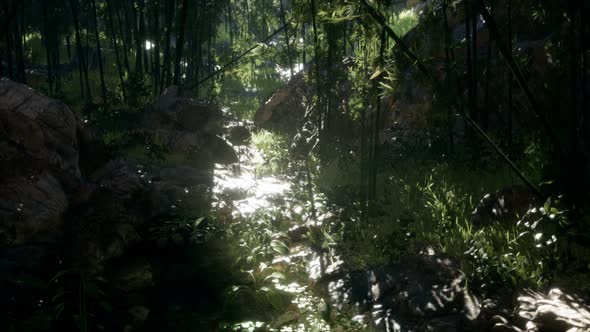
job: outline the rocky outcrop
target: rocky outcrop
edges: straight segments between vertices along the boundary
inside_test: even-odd
[[[2,78],[0,82],[0,133],[3,137],[0,141],[0,154],[2,158],[2,171],[6,170],[10,173],[31,171],[41,169],[50,169],[57,173],[67,173],[74,177],[80,177],[80,171],[78,165],[79,155],[77,137],[78,119],[65,104],[42,95],[24,85]]]
[[[149,129],[184,130],[193,132],[217,134],[221,130],[223,117],[221,111],[217,105],[205,100],[198,100],[183,96],[180,90],[177,86],[171,86],[165,90],[158,100],[151,105],[147,107],[144,117],[142,127]]]
[[[0,245],[16,245],[25,243],[37,237],[56,236],[63,222],[62,218],[68,207],[68,200],[58,180],[48,171],[41,174],[29,177],[20,176],[7,179],[0,183],[0,219]]]
[[[466,321],[465,317],[475,320],[479,312],[479,306],[468,299],[462,274],[458,271],[455,263],[443,255],[438,254],[431,248],[427,248],[418,255],[406,257],[398,264],[362,271],[357,271],[323,276],[318,286],[323,288],[331,305],[352,316],[363,315],[363,322],[373,326],[380,331],[452,331],[465,330],[464,326],[472,326],[474,322]]]
[[[528,290],[523,291],[518,297],[513,319],[512,321],[503,317],[499,316],[495,318],[496,321],[490,331],[497,332],[503,331],[512,332],[581,332],[590,330],[590,307],[587,300],[575,295],[567,294],[555,287],[545,294]]]
[[[311,121],[315,123],[314,119],[320,111],[316,108],[318,104],[313,101],[317,91],[315,84],[310,84],[307,72],[303,70],[292,77],[288,83],[273,94],[269,100],[256,111],[254,118],[255,125],[266,129],[280,131],[292,136],[296,134],[306,123]],[[333,104],[330,113],[324,120],[324,124],[327,135],[326,139],[333,137],[341,139],[348,139],[354,137],[359,132],[360,128],[352,119],[349,104],[349,100],[352,94],[352,85],[347,75],[348,70],[355,62],[348,58],[343,61],[332,66],[329,71],[321,74],[330,76],[330,82],[328,94]]]
[[[78,120],[66,105],[39,94],[26,86],[1,78],[0,83],[0,171],[2,175],[0,182],[0,245],[16,245],[25,243],[36,237],[54,236],[63,223],[62,217],[68,208],[68,194],[75,190],[81,181],[78,160],[77,128]]]
[[[164,150],[173,155],[180,155],[196,167],[205,169],[211,168],[214,163],[225,164],[237,163],[237,157],[231,146],[222,138],[218,136],[221,129],[222,114],[218,106],[206,101],[200,101],[183,96],[177,87],[173,86],[167,89],[156,102],[146,108],[141,127],[139,131],[148,141],[164,148]]]
[[[118,158],[108,162],[100,168],[95,171],[88,177],[88,181],[99,187],[108,188],[116,195],[122,198],[129,198],[135,193],[144,190],[146,186],[141,177],[142,173],[141,169],[134,163],[124,158]]]
[[[399,263],[361,271],[347,271],[345,262],[338,260],[331,264],[329,259],[325,259],[320,272],[313,270],[313,265],[310,273],[318,291],[335,311],[346,314],[375,331],[397,332],[402,331],[433,332],[475,331],[508,332],[577,332],[590,331],[590,307],[588,300],[580,296],[568,293],[556,288],[552,289],[546,294],[530,290],[516,291],[512,289],[499,289],[488,298],[482,300],[468,291],[463,274],[457,268],[457,264],[444,255],[438,254],[429,246],[416,255],[403,257]]]
[[[62,269],[72,269],[89,278],[107,275],[113,282],[112,294],[126,298],[141,298],[116,309],[131,317],[133,326],[146,320],[150,310],[147,306],[148,291],[155,282],[152,262],[159,253],[140,251],[149,246],[150,236],[163,222],[163,217],[197,216],[210,206],[207,194],[212,183],[212,172],[215,163],[227,164],[238,162],[234,149],[221,136],[221,111],[214,105],[182,96],[177,88],[171,87],[153,104],[146,109],[144,118],[126,132],[133,142],[118,149],[135,148],[136,140],[140,151],[147,151],[155,144],[162,148],[165,163],[158,159],[141,159],[132,153],[115,155],[105,148],[99,131],[89,127],[64,104],[46,97],[24,85],[4,79],[0,82],[0,216],[0,294],[26,302],[25,293],[42,297],[35,285],[14,282],[22,275],[31,274],[45,284]]]
[[[251,137],[251,133],[249,129],[245,126],[239,125],[235,126],[233,126],[229,129],[227,137],[230,143],[234,146],[239,146],[246,145],[249,141]]]
[[[320,273],[312,269],[310,275],[318,291],[335,311],[346,314],[375,331],[397,332],[402,331],[433,332],[475,331],[508,332],[578,332],[590,330],[590,302],[583,297],[554,288],[546,294],[530,290],[499,289],[488,298],[482,300],[468,291],[463,274],[457,268],[457,264],[444,255],[438,254],[429,246],[416,255],[403,257],[399,263],[361,271],[347,271],[345,262],[337,260],[332,264],[330,259],[324,259]]]
[[[254,117],[254,121],[257,126],[269,129],[273,129],[291,133],[297,130],[305,121],[305,117],[311,109],[313,93],[314,93],[313,86],[307,83],[305,77],[305,73],[302,71],[294,76],[286,85],[273,94],[269,100],[257,110]]]

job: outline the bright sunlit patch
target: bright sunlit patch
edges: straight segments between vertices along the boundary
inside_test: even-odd
[[[288,67],[283,67],[279,65],[276,65],[276,72],[280,75],[281,79],[281,80],[286,81],[290,80],[292,78],[291,73],[291,69]],[[295,75],[302,71],[304,68],[304,64],[302,63],[298,63],[293,66],[293,75]]]
[[[251,164],[264,163],[264,159],[260,152],[252,148],[248,148],[240,154],[249,154],[248,163],[243,163],[240,167],[239,173],[220,165],[216,166],[214,175],[215,181],[213,192],[218,199],[229,199],[232,203],[235,212],[243,216],[250,215],[260,209],[265,209],[271,207],[273,198],[285,195],[290,191],[290,184],[272,176],[258,177],[255,173]],[[241,197],[240,193],[247,193],[245,197]]]
[[[327,255],[318,255],[306,246],[300,245],[289,248],[287,252],[274,256],[272,260],[259,262],[255,270],[245,271],[252,275],[259,274],[264,285],[259,289],[270,294],[275,293],[288,296],[291,305],[272,321],[257,325],[254,320],[225,326],[234,331],[285,331],[299,332],[314,331],[321,332],[333,330],[322,316],[326,304],[307,284],[308,279],[300,280],[291,275],[293,269],[307,269],[308,275],[310,270],[318,276],[332,272],[339,268],[342,263],[341,259],[333,254]],[[227,166],[216,165],[214,171],[213,203],[215,207],[230,211],[234,221],[248,223],[256,228],[264,228],[265,218],[259,218],[258,213],[267,214],[275,210],[285,217],[300,221],[306,219],[308,206],[290,200],[291,186],[292,181],[280,177],[257,174],[257,167],[268,162],[268,157],[254,147],[247,146],[240,149],[234,147],[240,161],[240,165]],[[315,206],[318,211],[325,210],[324,197],[316,195]],[[364,325],[362,318],[352,322],[348,316],[347,321],[358,325],[359,329]],[[315,218],[322,221],[331,216],[326,213],[325,217]],[[240,290],[236,285],[232,292],[236,292]],[[279,211],[282,205],[284,210]]]
[[[283,285],[278,283],[278,280],[275,285],[276,289],[284,291],[288,293],[295,294],[303,293],[306,289],[307,288],[306,286],[302,286],[295,282],[293,282],[287,285]]]
[[[264,322],[256,321],[245,321],[247,322],[242,322],[236,323],[230,326],[226,326],[226,328],[231,328],[231,330],[236,331],[244,331],[253,332],[258,329],[264,326],[265,324]]]
[[[145,48],[146,50],[150,50],[154,48],[155,44],[148,40],[146,40],[145,43]]]

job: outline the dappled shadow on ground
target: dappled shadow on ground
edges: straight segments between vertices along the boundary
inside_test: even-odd
[[[360,271],[347,272],[337,267],[328,267],[326,271],[331,271],[320,278],[319,286],[336,308],[355,315],[355,319],[373,326],[383,331],[403,331],[415,328],[420,325],[448,326],[448,331],[456,331],[462,329],[464,324],[464,279],[449,259],[428,248],[419,254],[403,258],[398,264]]]

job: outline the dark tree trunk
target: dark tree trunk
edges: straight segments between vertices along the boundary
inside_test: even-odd
[[[121,88],[123,96],[123,100],[126,102],[127,101],[124,80],[124,76],[123,69],[121,64],[119,48],[116,37],[116,32],[114,23],[114,19],[112,3],[113,0],[108,0],[106,1],[108,13],[108,18],[111,35],[111,40],[112,46],[115,52],[115,57]]]
[[[509,68],[507,68],[508,82],[508,86],[507,121],[507,136],[508,146],[512,147],[513,107],[513,84],[514,80]],[[508,29],[508,45],[509,51],[512,55],[513,49],[513,43],[512,20],[512,15],[511,0],[507,0],[506,4],[507,8],[508,22],[507,21]]]
[[[451,66],[451,53],[450,49],[451,45],[451,38],[448,24],[447,7],[447,1],[445,0],[442,7],[443,19],[443,24],[445,43],[445,58],[446,74],[445,79],[449,92],[453,90],[451,76],[452,71]],[[454,129],[453,131],[454,123],[454,114],[452,107],[448,106],[447,115],[447,133],[449,146],[449,155],[454,155]],[[451,93],[448,93],[447,98],[452,98]]]
[[[128,26],[125,18],[127,17],[125,9],[123,7],[123,14],[119,11],[117,15],[118,19],[118,24],[121,37],[122,41],[122,45],[123,61],[126,73],[128,74],[131,72],[130,68],[129,55],[129,51],[131,42],[130,34],[129,30],[123,27]]]
[[[174,85],[180,85],[181,77],[182,73],[181,72],[181,64],[183,52],[184,44],[185,28],[187,17],[188,8],[189,0],[183,0],[181,9],[180,18],[177,41],[176,46],[176,54],[174,70]]]
[[[1,60],[0,65],[2,72],[1,71],[0,76],[6,75],[7,77],[12,78],[12,55],[10,41],[10,34],[9,29],[3,29],[1,38],[2,38],[5,44],[5,48],[3,48],[3,59],[7,59],[6,60],[7,65],[5,69]],[[2,21],[5,26],[10,27],[10,10],[8,4],[5,0],[2,0],[1,3],[2,7],[0,8],[2,15]]]
[[[190,60],[189,62],[190,66],[187,72],[187,81],[194,81],[198,82],[199,80],[197,71],[199,67],[199,59],[200,55],[199,51],[201,24],[204,18],[204,10],[202,7],[202,2],[200,2],[198,7],[195,8],[194,16],[197,18],[193,20],[193,25],[189,29],[189,31],[192,31],[190,41]]]
[[[55,93],[59,95],[61,91],[61,56],[60,51],[61,37],[58,26],[59,25],[55,24],[51,32],[52,32],[51,36],[52,42],[52,58],[54,62],[52,67],[55,69],[54,76],[54,85]],[[53,17],[56,13],[54,8]],[[53,21],[55,22],[55,18]]]
[[[164,85],[161,90],[170,85],[171,79],[170,71],[171,35],[172,26],[173,22],[174,2],[176,0],[166,0],[166,21],[165,40],[165,44],[163,70],[162,76]]]
[[[149,62],[147,50],[146,46],[146,42],[145,13],[146,9],[145,8],[145,0],[139,0],[138,4],[139,6],[138,19],[139,17],[139,32],[140,40],[142,45],[143,59],[143,67],[146,73],[150,72],[149,71]]]
[[[200,10],[199,19],[197,27],[196,39],[195,44],[196,42],[196,49],[195,72],[195,79],[198,83],[202,75],[203,62],[202,58],[203,50],[202,43],[203,45],[203,39],[204,34],[203,33],[205,25],[206,19],[205,8],[206,4],[202,1],[200,4]],[[199,91],[199,86],[197,85],[194,92],[198,97]],[[230,39],[234,37],[230,36]],[[233,36],[233,31],[231,35]]]
[[[4,29],[4,34],[6,46],[7,62],[7,72],[9,78],[14,79],[13,65],[12,35],[11,37],[12,31],[12,20],[13,16],[11,15],[12,11],[7,1],[3,3],[5,11],[6,19],[5,23],[8,29]]]
[[[66,41],[66,49],[68,57],[68,60],[71,60],[72,56],[71,51],[71,45],[70,34],[68,31],[65,35]]]
[[[303,71],[306,71],[307,67],[307,60],[306,41],[306,30],[305,23],[303,23],[302,26],[301,36],[302,42],[302,53],[301,55],[302,57]]]
[[[284,32],[286,45],[287,49],[287,55],[288,61],[291,77],[293,77],[294,76],[293,63],[291,55],[290,41],[289,34],[289,29],[285,28]],[[280,0],[281,18],[283,26],[286,26],[286,13],[284,7],[283,0]]]
[[[94,29],[96,41],[97,52],[98,58],[99,72],[101,85],[102,97],[102,104],[107,106],[107,94],[105,80],[104,76],[103,63],[101,47],[100,40],[98,23],[96,9],[96,0],[91,0],[91,8],[93,16],[94,24]]]
[[[228,31],[230,39],[230,47],[233,47],[234,43],[234,28],[233,30],[234,25],[234,21],[231,8],[231,0],[227,0],[227,21]]]
[[[465,2],[465,29],[466,33],[465,38],[466,43],[465,47],[466,63],[466,80],[468,88],[468,99],[467,104],[469,108],[469,114],[472,119],[475,112],[472,108],[473,104],[473,94],[472,55],[472,49],[471,44],[472,40],[471,33],[471,26],[470,21],[471,19],[470,2]],[[473,137],[474,136],[473,131],[469,130],[469,135]],[[473,139],[469,140],[473,142]]]
[[[153,7],[153,28],[154,50],[154,61],[152,70],[153,80],[153,93],[155,96],[159,95],[161,91],[160,88],[160,40],[160,26],[159,22],[160,10],[160,0],[154,0]]]
[[[143,36],[141,35],[139,27],[140,23],[140,14],[134,5],[132,6],[133,22],[133,27],[135,42],[135,70],[136,74],[141,75],[143,74],[143,41]]]
[[[589,49],[588,39],[590,38],[590,20],[587,19],[590,11],[590,5],[588,2],[584,2],[581,14],[581,21],[582,31],[580,36],[581,50],[582,85],[583,89],[582,96],[582,103],[583,117],[580,127],[584,135],[585,143],[590,146],[590,105],[588,95],[590,88],[588,81],[588,71],[590,70],[588,61]],[[590,162],[588,159],[586,163]]]
[[[317,102],[317,109],[321,110],[322,108],[321,80],[320,73],[320,49],[317,23],[316,21],[317,9],[315,0],[311,0],[310,4],[311,8],[310,9],[311,13],[313,34],[314,50],[314,56],[313,67],[315,70],[315,79]],[[318,130],[321,130],[322,125],[320,111],[319,111],[317,115],[316,123]]]
[[[42,1],[42,9],[43,31],[43,39],[45,46],[46,53],[47,71],[47,81],[49,94],[52,95],[54,94],[53,85],[52,62],[53,63],[51,55],[51,44],[49,36],[48,8],[47,10],[48,1]]]
[[[478,100],[478,43],[477,39],[478,29],[478,17],[479,17],[477,8],[478,4],[477,2],[472,2],[472,15],[471,19],[472,33],[471,50],[472,58],[471,81],[472,87],[471,85],[472,97],[470,105],[471,116],[474,121],[479,121]]]
[[[80,29],[78,9],[78,0],[70,0],[70,5],[72,12],[72,16],[74,24],[75,32],[75,36],[77,48],[79,69],[80,75],[80,82],[81,94],[82,98],[86,97],[87,102],[91,100],[91,96],[89,84],[88,79],[88,75],[83,48],[81,43]]]
[[[25,71],[23,43],[24,29],[24,3],[17,0],[17,8],[18,8],[16,17],[15,22],[14,36],[16,56],[17,74],[18,80],[22,83],[26,83],[26,76]]]

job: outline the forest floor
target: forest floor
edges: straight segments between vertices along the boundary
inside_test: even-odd
[[[241,275],[239,283],[226,290],[225,298],[240,321],[222,324],[222,329],[242,331],[266,330],[295,331],[330,331],[326,313],[328,309],[324,301],[314,290],[314,283],[322,273],[318,251],[310,237],[310,229],[319,225],[330,214],[322,209],[322,202],[316,199],[313,214],[302,190],[306,185],[293,173],[260,174],[260,167],[269,162],[262,153],[251,142],[247,145],[236,147],[240,161],[239,165],[227,166],[216,165],[214,177],[214,212],[225,219],[226,239],[239,247],[232,251],[234,261],[231,273]]]
[[[351,261],[351,257],[340,252],[339,241],[336,237],[342,226],[338,208],[327,204],[325,196],[318,192],[313,192],[308,171],[295,161],[285,169],[268,172],[268,164],[274,162],[251,142],[244,146],[235,147],[240,159],[239,165],[216,165],[214,173],[213,202],[211,215],[204,222],[194,254],[186,258],[176,255],[179,266],[201,271],[202,279],[183,284],[176,281],[168,287],[161,288],[163,302],[159,309],[179,308],[177,314],[158,310],[150,317],[155,323],[169,322],[157,328],[192,331],[398,331],[401,325],[414,326],[420,319],[415,315],[393,311],[395,305],[416,313],[428,309],[437,301],[433,312],[446,319],[462,321],[463,289],[459,286],[465,279],[448,260],[429,249],[416,255],[407,255],[397,264],[389,264],[360,268]],[[410,294],[407,298],[395,300],[391,297],[398,293]]]

